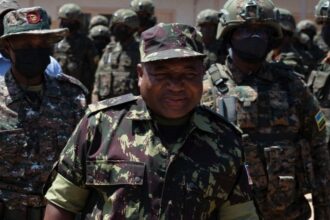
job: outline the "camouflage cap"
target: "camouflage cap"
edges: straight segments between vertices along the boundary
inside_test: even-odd
[[[0,16],[4,16],[5,12],[9,11],[10,10],[15,10],[19,8],[20,8],[20,7],[17,1],[15,0],[0,0]]]
[[[4,40],[9,38],[21,36],[21,37],[25,37],[33,35],[34,36],[39,36],[45,38],[45,43],[51,44],[55,43],[59,41],[68,34],[68,29],[49,29],[49,24],[47,12],[43,8],[39,7],[32,7],[30,8],[22,8],[17,10],[11,11],[5,15],[3,23],[4,25],[4,35],[0,39],[0,44],[2,44]]]
[[[177,58],[194,57],[199,57],[204,58],[203,50],[202,37],[201,33],[191,26],[183,24],[173,23],[168,24],[160,23],[155,26],[141,33],[141,42],[140,46],[141,62],[147,62]]]

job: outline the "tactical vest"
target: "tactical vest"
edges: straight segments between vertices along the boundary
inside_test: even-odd
[[[281,218],[285,216],[276,216],[283,214],[285,210],[295,202],[297,202],[298,195],[308,192],[313,184],[314,174],[311,168],[311,158],[309,154],[310,150],[306,140],[299,136],[300,121],[292,97],[296,94],[291,94],[290,83],[290,77],[286,76],[287,71],[275,73],[273,74],[278,76],[280,83],[269,81],[256,77],[254,77],[243,85],[238,85],[232,80],[230,70],[224,65],[212,65],[207,72],[207,76],[212,83],[213,87],[210,93],[213,97],[214,101],[214,109],[221,115],[240,128],[247,137],[244,150],[249,170],[253,183],[253,192],[259,208],[265,219],[269,216]],[[300,206],[308,210],[308,204],[305,200]],[[298,189],[297,188],[297,182],[302,183]],[[277,71],[275,67],[273,71]]]
[[[128,48],[124,49],[118,44],[113,48],[108,46],[104,53],[98,67],[96,75],[96,81],[95,85],[97,88],[99,100],[101,100],[126,94],[131,93],[135,95],[139,95],[138,84],[138,77],[136,71],[136,65],[140,62],[139,47],[139,43],[134,41]]]

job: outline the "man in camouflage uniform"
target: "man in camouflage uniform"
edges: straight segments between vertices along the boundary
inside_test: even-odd
[[[315,219],[330,219],[330,158],[325,139],[325,119],[317,102],[298,75],[293,72],[284,65],[264,62],[266,55],[274,46],[274,42],[280,41],[282,33],[274,12],[274,4],[269,0],[228,0],[221,11],[220,25],[224,26],[220,37],[224,39],[230,51],[225,65],[215,65],[208,70],[204,85],[205,92],[203,101],[229,120],[240,127],[247,138],[247,143],[244,149],[251,177],[254,197],[262,218],[275,220],[309,219],[311,213],[308,201],[303,197],[307,193],[312,193]]]
[[[294,44],[295,47],[302,57],[303,61],[304,64],[308,66],[308,72],[309,74],[312,70],[316,68],[317,64],[323,59],[325,55],[323,51],[314,43],[314,37],[316,36],[317,32],[317,28],[316,23],[310,20],[302,20],[297,24],[296,31],[296,38]],[[306,76],[306,80],[308,79]]]
[[[154,13],[154,5],[153,0],[132,0],[130,4],[132,10],[136,12],[138,16],[139,21],[139,25],[138,32],[137,30],[138,36],[137,36],[139,39],[140,34],[144,31],[153,26],[157,23],[157,19]]]
[[[128,93],[132,93],[135,95],[139,95],[138,86],[138,79],[136,71],[136,65],[140,62],[139,47],[139,42],[133,37],[139,26],[138,18],[135,12],[129,9],[118,9],[113,15],[111,23],[111,31],[114,36],[117,43],[115,45],[111,42],[106,48],[104,53],[101,58],[96,72],[93,92],[92,93],[92,103],[108,98],[123,95]]]
[[[204,46],[204,54],[206,54],[206,57],[204,61],[204,64],[207,70],[209,68],[211,64],[219,63],[223,63],[225,59],[226,55],[225,51],[226,50],[221,47],[222,46],[221,41],[220,41],[216,39],[218,23],[219,21],[219,12],[215,10],[211,9],[207,9],[203,10],[197,15],[196,24],[197,27],[200,31],[202,33]]]
[[[69,28],[69,35],[57,44],[55,45],[54,52],[54,56],[60,63],[64,73],[74,77],[81,81],[87,88],[91,92],[93,87],[94,77],[95,72],[99,58],[95,47],[92,42],[90,38],[80,32],[81,19],[82,15],[80,7],[77,5],[72,3],[68,3],[60,7],[58,14],[60,21],[60,28]],[[90,99],[90,95],[88,97],[88,103]]]
[[[12,11],[6,14],[4,18],[4,34],[0,39],[0,44],[9,56],[13,66],[4,76],[0,76],[0,219],[9,220],[41,220],[46,203],[42,192],[53,166],[58,159],[59,154],[79,120],[83,115],[85,107],[85,99],[84,90],[86,90],[79,81],[64,74],[53,76],[44,73],[46,68],[50,61],[51,47],[67,34],[67,29],[57,29],[49,30],[48,16],[45,10],[39,7],[25,8]]]
[[[96,48],[98,53],[98,56],[101,57],[104,52],[105,47],[109,44],[110,40],[110,31],[109,27],[101,25],[95,25],[97,26],[93,26],[89,31],[89,36]]]
[[[278,62],[287,65],[297,72],[305,75],[306,70],[307,72],[307,67],[304,66],[302,58],[299,53],[293,45],[293,41],[296,28],[296,23],[294,18],[292,14],[289,10],[282,8],[275,8],[276,12],[278,16],[278,20],[282,30],[283,36],[281,41],[278,46],[271,51],[268,55],[267,60],[271,62]]]
[[[218,219],[224,220],[231,219],[257,219],[253,202],[250,200],[246,173],[243,163],[240,134],[235,127],[208,109],[198,106],[202,92],[202,79],[204,74],[201,36],[193,27],[181,24],[165,24],[161,23],[142,33],[141,59],[142,63],[138,65],[139,83],[142,98],[128,95],[106,100],[90,106],[89,111],[77,128],[62,154],[58,167],[58,175],[46,196],[50,203],[46,209],[45,220],[56,219],[73,219],[73,212],[82,212],[83,219],[187,219],[195,220]]]
[[[326,58],[320,62],[316,69],[312,72],[310,78],[309,76],[308,84],[311,90],[319,101],[322,108],[322,110],[325,114],[327,119],[327,139],[329,142],[330,132],[330,58]],[[330,1],[320,0],[315,8],[315,14],[317,23],[327,26],[330,21]]]

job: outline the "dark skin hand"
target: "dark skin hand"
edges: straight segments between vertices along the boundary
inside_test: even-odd
[[[75,216],[75,214],[66,210],[63,209],[51,203],[48,203],[46,207],[46,209],[45,213],[44,220],[73,220]]]

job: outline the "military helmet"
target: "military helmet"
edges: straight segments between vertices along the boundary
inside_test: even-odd
[[[120,9],[116,11],[115,11],[111,20],[111,22],[110,26],[111,28],[114,24],[118,24],[121,23],[133,29],[138,29],[139,27],[139,22],[137,14],[132,10],[130,9]]]
[[[110,37],[110,29],[106,26],[101,25],[97,25],[93,27],[89,30],[89,36],[93,38],[98,37]]]
[[[289,32],[294,33],[296,29],[296,24],[295,19],[290,11],[286,9],[282,8],[276,8],[275,11],[277,14],[278,15],[279,23],[282,29]]]
[[[109,22],[108,18],[102,15],[96,15],[92,17],[90,21],[89,27],[90,29],[93,28],[93,27],[98,25],[109,26]]]
[[[151,15],[155,14],[154,13],[154,4],[152,0],[132,0],[130,4],[132,10],[136,12],[136,13],[143,12],[147,13]]]
[[[305,30],[310,30],[313,34],[314,32],[314,36],[317,32],[317,28],[316,24],[313,21],[306,19],[305,20],[301,20],[297,25],[297,32],[301,32]]]
[[[205,23],[211,23],[218,24],[219,20],[219,12],[215,10],[211,9],[204,9],[206,10],[202,10],[197,16],[197,21],[196,19],[197,26],[202,24]]]
[[[81,9],[77,4],[72,3],[68,3],[63,5],[62,5],[59,10],[58,13],[59,18],[65,19],[76,20],[80,21],[81,19],[82,14]]]
[[[273,40],[278,41],[282,38],[282,31],[280,26],[278,23],[278,18],[274,10],[274,3],[270,0],[228,0],[220,11],[220,18],[218,28],[218,32],[217,37],[225,39],[231,34],[233,30],[240,26],[248,24],[260,24],[268,27],[274,30]]]
[[[315,14],[316,22],[320,24],[321,23],[327,22],[330,21],[330,0],[320,0],[316,6],[315,7]]]

